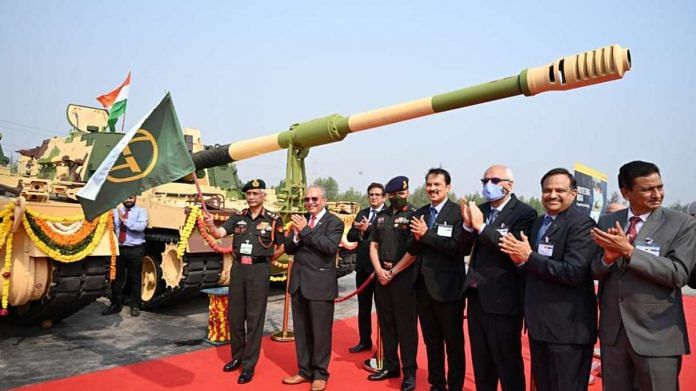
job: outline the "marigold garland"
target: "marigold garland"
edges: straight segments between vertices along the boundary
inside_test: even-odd
[[[233,246],[225,247],[220,246],[208,231],[207,226],[203,218],[203,214],[198,207],[194,206],[187,220],[188,223],[195,210],[198,230],[201,235],[207,243],[210,248],[219,253],[224,254],[233,253]],[[185,251],[185,247],[188,240],[188,236],[186,236],[186,240],[184,241],[182,236],[180,240],[178,250],[177,248],[177,253],[182,258]],[[269,278],[271,282],[282,282],[287,280],[287,274],[285,273],[279,276],[270,276]],[[277,267],[283,269],[287,269],[289,264],[284,264],[275,260],[271,263]],[[183,248],[183,250],[179,254],[179,248]]]
[[[197,227],[199,232],[204,239],[211,248],[215,251],[222,254],[227,254],[233,252],[233,246],[225,247],[221,247],[208,231],[205,223],[202,218],[202,213],[198,218],[197,223]]]
[[[41,214],[31,209],[27,208],[25,212],[35,218],[39,218],[47,221],[61,223],[72,223],[80,221],[85,220],[84,215],[80,214],[81,215],[67,216],[64,217],[60,216],[53,216]]]
[[[12,249],[13,235],[10,234],[6,236],[7,239],[5,245],[5,256],[3,274],[4,280],[2,290],[2,308],[0,313],[0,317],[1,316],[7,315],[7,310],[9,302],[9,292],[11,271],[12,255]],[[11,218],[7,218],[6,221],[11,221]],[[9,229],[9,223],[8,225],[8,231]]]
[[[83,221],[80,223],[72,223],[75,224],[79,224],[79,228],[73,233],[56,231],[53,226],[53,224],[59,225],[56,223],[50,222],[30,215],[29,219],[33,221],[50,240],[58,245],[63,246],[77,245],[83,243],[91,233],[92,234],[96,227],[95,221]]]
[[[69,263],[80,260],[92,253],[100,241],[108,224],[108,220],[112,218],[112,213],[106,213],[99,217],[95,229],[87,236],[83,242],[76,245],[61,245],[52,240],[51,237],[44,232],[34,219],[31,213],[25,213],[22,217],[22,221],[26,232],[37,248],[53,259],[60,262]],[[51,221],[57,221],[53,220],[46,219],[47,216],[40,215],[39,218]]]
[[[107,221],[107,231],[106,231],[109,236],[110,251],[111,253],[110,259],[109,280],[111,281],[115,280],[116,276],[116,265],[117,257],[116,252],[117,254],[116,241],[114,231],[114,222],[112,218],[108,218]]]
[[[0,301],[0,316],[6,316],[8,313],[9,295],[10,281],[12,266],[12,235],[10,234],[12,223],[13,211],[15,206],[15,202],[10,202],[0,213],[2,220],[0,224],[0,249],[6,244],[4,263],[2,270],[3,283],[2,286],[2,295]]]
[[[197,218],[201,213],[200,209],[196,206],[193,206],[190,210],[183,228],[180,232],[180,238],[178,243],[176,253],[181,260],[184,257],[188,243],[189,238],[194,228]]]

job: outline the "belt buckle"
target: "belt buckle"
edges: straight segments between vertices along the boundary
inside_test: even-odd
[[[251,256],[242,256],[240,261],[242,265],[243,264],[252,264],[253,262],[253,260]]]

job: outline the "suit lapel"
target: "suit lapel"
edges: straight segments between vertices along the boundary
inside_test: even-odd
[[[496,221],[503,222],[513,213],[512,211],[514,208],[517,202],[517,200],[514,194],[513,194],[508,202],[503,209],[496,218],[495,222]],[[490,210],[489,208],[489,214],[490,212],[491,208]]]
[[[567,215],[570,209],[568,209],[562,213],[556,216],[556,217],[551,224],[544,234],[545,237],[549,237],[553,235],[563,224],[567,218]]]
[[[531,243],[530,243],[533,247],[533,249],[536,248],[537,242],[536,238],[543,222],[544,215],[542,215],[535,220],[531,228],[529,239],[531,240]]]
[[[654,234],[660,227],[664,221],[664,214],[662,208],[658,208],[648,216],[647,220],[641,228],[637,235],[634,243],[639,242],[645,242],[647,238],[652,238]]]

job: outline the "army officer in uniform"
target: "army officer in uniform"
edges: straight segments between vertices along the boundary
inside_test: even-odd
[[[223,367],[223,371],[228,372],[243,367],[237,383],[243,384],[251,381],[259,357],[269,289],[270,264],[272,260],[282,255],[284,248],[283,243],[284,239],[282,218],[264,208],[266,184],[263,180],[255,179],[248,182],[242,189],[249,207],[232,216],[220,227],[216,228],[212,216],[206,216],[206,222],[211,233],[216,238],[221,238],[233,233],[234,262],[232,267],[229,291],[229,312],[228,316],[231,335],[232,360]]]
[[[403,373],[401,391],[411,391],[415,389],[416,361],[418,340],[415,284],[417,273],[413,264],[415,257],[406,250],[415,239],[410,231],[410,221],[416,209],[408,203],[408,178],[399,175],[388,182],[385,188],[391,206],[378,213],[376,222],[370,237],[370,257],[379,282],[375,287],[375,298],[384,350],[384,369],[368,376],[368,380],[376,381],[399,377],[399,353],[400,351]]]

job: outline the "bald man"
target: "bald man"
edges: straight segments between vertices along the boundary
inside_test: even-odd
[[[464,247],[473,246],[467,280],[468,314],[467,318],[475,377],[476,389],[495,391],[500,381],[503,391],[512,390],[525,391],[525,379],[521,348],[523,272],[499,246],[499,239],[508,232],[520,238],[520,231],[528,235],[532,224],[537,215],[535,210],[517,199],[513,192],[514,178],[511,169],[502,165],[493,165],[486,170],[481,180],[483,187],[482,194],[488,201],[480,205],[464,201],[460,204],[464,225]]]

